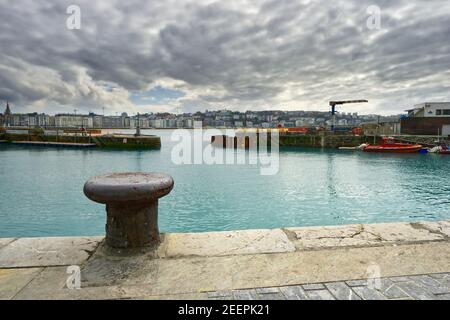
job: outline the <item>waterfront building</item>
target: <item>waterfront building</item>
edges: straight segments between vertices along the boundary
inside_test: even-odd
[[[165,120],[166,119],[153,119],[155,120],[150,120],[150,126],[154,127],[155,128],[167,128],[167,124]]]
[[[94,113],[89,113],[89,117],[92,118],[93,126],[95,128],[102,128],[103,126],[103,117],[102,115],[98,115]]]
[[[153,125],[153,121],[155,120],[149,120],[145,115],[141,115],[138,117],[139,116],[130,117],[129,119],[129,127],[134,128],[136,128],[138,124],[138,120],[139,122],[139,127],[142,128],[147,128],[154,127]],[[128,122],[125,117],[125,124],[127,124]]]
[[[36,111],[35,113],[31,113],[23,115],[24,120],[23,121],[25,126],[29,126],[31,127],[35,126],[44,127],[49,126],[51,125],[50,116],[46,114],[43,113],[39,114]]]
[[[450,102],[425,102],[414,106],[414,108],[407,110],[409,116],[401,118],[401,131],[403,134],[426,135],[433,135],[450,136]]]
[[[408,117],[420,118],[427,117],[450,117],[450,102],[426,102],[419,104],[415,105],[413,109],[407,110],[408,114]]]
[[[300,117],[302,118],[297,118],[299,119],[295,121],[295,126],[300,127],[310,126],[314,125],[315,121],[315,119],[314,118],[304,117]]]
[[[103,128],[120,128],[124,127],[124,117],[120,116],[104,116],[103,119]]]
[[[58,127],[71,127],[78,128],[82,127],[87,128],[92,128],[93,126],[93,118],[88,115],[65,114],[58,114],[56,115],[55,116],[55,126]]]

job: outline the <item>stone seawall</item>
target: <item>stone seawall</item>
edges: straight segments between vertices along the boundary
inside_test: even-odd
[[[84,136],[80,135],[76,136],[62,135],[58,135],[27,134],[12,134],[8,133],[3,135],[3,136],[0,140],[5,140],[10,142],[17,141],[51,142],[88,144],[92,143],[97,145],[97,147],[105,148],[128,149],[157,149],[161,148],[161,141],[159,136],[141,136],[137,137],[130,135],[115,135],[93,136],[88,135]]]
[[[370,140],[373,140],[373,136],[372,138],[365,136],[322,134],[315,135],[303,134],[288,134],[288,135],[279,135],[279,147],[303,147],[326,148],[352,147],[356,147]],[[243,133],[242,136],[234,137],[222,136],[214,136],[211,141],[214,146],[232,148],[249,148],[249,140]],[[268,147],[271,143],[271,137],[269,132],[268,135]]]
[[[343,135],[287,135],[283,136],[280,136],[280,147],[310,147],[327,148],[350,147],[354,147],[358,146],[367,141],[367,137],[363,136]]]

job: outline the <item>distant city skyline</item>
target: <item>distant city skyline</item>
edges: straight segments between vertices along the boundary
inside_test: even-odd
[[[325,1],[293,0],[232,0],[228,1],[194,0],[145,1],[141,0],[98,2],[81,0],[76,3],[80,11],[79,26],[68,28],[75,12],[67,9],[74,4],[70,0],[40,2],[29,0],[12,1],[0,0],[0,89],[1,113],[8,99],[14,112],[34,112],[52,114],[73,112],[74,107],[84,114],[90,112],[114,115],[124,111],[130,114],[155,112],[192,113],[199,111],[225,109],[237,111],[285,110],[328,111],[328,100],[368,99],[370,103],[345,106],[338,111],[364,114],[394,115],[425,101],[450,101],[450,7],[447,0],[416,1],[356,0]]]
[[[9,109],[13,114],[20,114],[43,113],[49,115],[67,114],[76,115],[89,115],[89,114],[109,116],[120,116],[125,115],[131,117],[139,115],[158,114],[184,115],[188,114],[193,115],[197,113],[205,114],[208,113],[217,113],[225,111],[236,113],[263,113],[267,112],[269,113],[273,112],[294,113],[302,112],[309,113],[322,113],[331,115],[330,110],[321,110],[281,109],[269,109],[239,110],[234,110],[230,108],[224,108],[208,109],[189,112],[166,111],[143,111],[130,113],[124,110],[120,112],[116,111],[113,113],[109,113],[100,108],[101,112],[95,112],[91,110],[85,111],[81,108],[77,109],[73,107],[61,112],[56,112],[26,111],[22,111],[19,107],[18,111],[11,107],[11,104],[8,103]],[[350,112],[345,110],[337,111],[338,114],[356,114],[362,116],[394,116],[407,115],[406,109],[399,113],[383,115],[384,114],[378,113]],[[6,103],[0,105],[0,114],[4,114],[6,110]]]

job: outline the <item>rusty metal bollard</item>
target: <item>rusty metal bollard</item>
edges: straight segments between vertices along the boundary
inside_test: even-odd
[[[159,173],[113,173],[92,178],[85,183],[83,191],[89,199],[99,203],[106,204],[107,217],[106,232],[106,244],[113,248],[136,248],[153,246],[158,244],[160,240],[158,225],[158,199],[165,196],[173,189],[174,183],[173,178],[167,174]]]

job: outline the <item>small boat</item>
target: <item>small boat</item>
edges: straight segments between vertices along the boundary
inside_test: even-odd
[[[415,145],[411,144],[399,143],[395,142],[395,139],[390,137],[388,138],[384,137],[382,144],[378,145],[368,145],[363,148],[363,152],[374,152],[397,153],[414,153],[418,152],[422,149],[422,145]]]
[[[360,151],[361,150],[365,150],[363,149],[369,145],[364,143],[359,146],[355,147],[340,147],[337,149],[342,150],[356,150]]]
[[[450,155],[450,150],[447,145],[446,143],[442,142],[438,147],[437,153],[440,154],[446,155]]]

